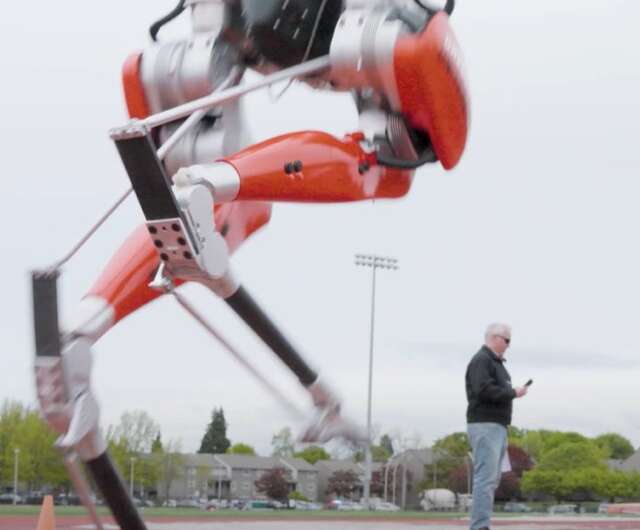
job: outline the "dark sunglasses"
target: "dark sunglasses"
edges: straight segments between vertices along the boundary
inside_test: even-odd
[[[507,345],[510,345],[511,339],[507,337],[501,336],[503,335],[497,335],[500,337],[504,340]]]

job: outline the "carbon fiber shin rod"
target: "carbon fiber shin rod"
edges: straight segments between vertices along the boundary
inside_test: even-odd
[[[231,297],[224,299],[227,303],[236,313],[272,350],[281,360],[298,378],[303,386],[307,387],[314,383],[318,377],[317,373],[312,370],[306,362],[283,335],[280,331],[242,286]]]
[[[97,487],[111,510],[116,521],[122,530],[146,530],[146,527],[132,501],[129,494],[110,457],[106,451],[101,456],[94,460],[86,462],[86,466],[92,477]]]

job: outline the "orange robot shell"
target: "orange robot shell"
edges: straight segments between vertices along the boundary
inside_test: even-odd
[[[122,71],[123,86],[125,99],[129,115],[132,118],[142,119],[149,116],[150,112],[142,82],[141,71],[142,53],[134,53],[127,58],[123,66]]]
[[[441,11],[431,19],[422,33],[405,36],[399,39],[395,49],[394,65],[402,109],[413,126],[428,133],[437,156],[446,169],[452,169],[461,158],[466,142],[469,121],[468,98],[462,71],[457,43],[448,21],[448,15]]]
[[[309,131],[287,134],[255,145],[225,159],[236,168],[240,176],[240,190],[235,202],[216,206],[213,216],[216,227],[225,238],[231,252],[235,251],[244,240],[269,221],[272,207],[270,201],[335,202],[400,197],[406,194],[411,186],[413,172],[384,168],[375,164],[375,156],[366,152],[360,147],[361,133],[338,139],[324,132]],[[148,286],[158,267],[159,257],[145,226],[140,226],[125,242],[113,257],[88,294],[103,297],[114,309],[116,322],[161,294]],[[142,119],[150,114],[140,74],[142,54],[133,54],[126,60],[123,70],[124,93],[130,116]],[[287,163],[293,164],[291,173],[284,170]],[[296,161],[303,162],[298,172]]]
[[[381,198],[396,198],[406,194],[411,186],[412,172],[389,169],[375,165],[375,157],[365,152],[360,145],[363,136],[357,133],[341,139],[320,131],[305,131],[286,134],[258,143],[222,160],[234,166],[240,178],[240,189],[236,200],[258,200],[300,202],[342,202]]]

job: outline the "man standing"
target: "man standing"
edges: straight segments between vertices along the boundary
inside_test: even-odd
[[[474,467],[473,486],[473,499],[470,526],[470,530],[489,530],[495,491],[501,479],[501,463],[507,450],[507,427],[511,423],[513,399],[524,396],[527,392],[527,386],[512,388],[510,377],[504,365],[504,355],[511,342],[511,329],[507,324],[495,323],[489,325],[485,333],[485,343],[470,361],[466,373],[466,390],[468,402],[467,415],[467,431],[473,454]]]

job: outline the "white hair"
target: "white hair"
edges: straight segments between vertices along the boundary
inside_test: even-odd
[[[487,326],[485,333],[485,340],[487,340],[492,336],[501,335],[505,335],[509,337],[511,334],[511,328],[508,324],[500,323],[495,322],[497,323],[492,323]]]

